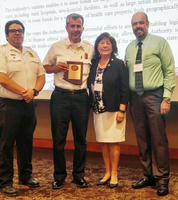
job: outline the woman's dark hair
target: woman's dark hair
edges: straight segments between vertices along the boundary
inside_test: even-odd
[[[12,21],[8,21],[5,26],[5,34],[8,35],[9,33],[9,27],[13,24],[18,24],[22,27],[23,31],[23,34],[25,32],[25,28],[23,24],[21,24],[23,23],[18,20],[10,20]]]
[[[94,53],[94,57],[92,58],[97,59],[95,58],[100,57],[100,55],[97,49],[98,47],[98,45],[102,39],[107,38],[109,39],[112,45],[112,49],[111,56],[115,56],[114,57],[116,56],[118,52],[117,45],[115,38],[108,33],[109,32],[105,32],[101,34],[97,37],[97,38],[95,42],[94,48],[95,52]]]

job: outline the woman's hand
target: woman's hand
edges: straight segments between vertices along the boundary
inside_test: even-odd
[[[118,112],[116,118],[117,123],[121,123],[124,119],[125,118],[125,114],[119,111]]]

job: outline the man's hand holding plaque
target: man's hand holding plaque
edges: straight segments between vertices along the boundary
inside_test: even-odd
[[[68,69],[64,74],[64,80],[65,80],[73,84],[78,85],[82,85],[82,79],[83,67],[83,63],[81,62],[69,62],[68,60],[67,65],[68,65]]]
[[[67,64],[63,62],[59,62],[57,66],[56,67],[56,72],[64,71],[64,72],[68,71],[68,67],[69,68]]]

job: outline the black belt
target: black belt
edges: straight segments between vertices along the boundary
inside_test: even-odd
[[[153,93],[151,92],[156,92],[160,90],[163,90],[163,86],[160,86],[160,87],[150,90],[144,90],[145,95],[147,93],[151,93],[149,92]],[[132,90],[130,91],[135,94],[136,93],[137,95],[137,92]]]
[[[71,94],[80,94],[86,92],[86,89],[75,90],[71,89],[65,89],[55,86],[55,91],[64,92],[62,93]]]

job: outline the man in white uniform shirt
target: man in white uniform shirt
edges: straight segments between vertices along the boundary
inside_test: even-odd
[[[51,123],[52,127],[53,145],[54,167],[54,181],[52,185],[52,189],[57,189],[61,188],[67,175],[66,168],[65,154],[64,147],[66,142],[66,138],[70,121],[71,121],[73,133],[75,149],[74,151],[73,170],[72,174],[73,176],[73,183],[77,184],[78,187],[87,187],[87,183],[84,179],[84,174],[86,159],[86,136],[88,120],[89,110],[89,99],[87,91],[87,80],[89,73],[90,69],[90,65],[93,53],[93,46],[86,41],[81,40],[81,36],[84,29],[83,26],[84,20],[82,16],[78,14],[74,13],[67,16],[66,21],[66,29],[68,33],[68,39],[63,40],[59,41],[52,45],[45,58],[43,63],[47,73],[54,73],[54,81],[55,89],[52,94],[50,104]],[[78,63],[77,70],[83,64],[83,69],[81,77],[81,83],[72,83],[68,80],[64,79],[65,74],[69,69],[69,65],[66,63],[70,61],[75,62],[74,69]]]
[[[13,20],[6,23],[5,28],[5,32],[8,43],[0,46],[0,186],[4,195],[11,196],[18,196],[18,191],[13,186],[13,151],[14,141],[16,141],[19,184],[26,185],[30,187],[36,187],[40,186],[38,181],[32,178],[32,157],[33,135],[34,130],[36,125],[36,121],[34,97],[38,95],[39,91],[43,88],[45,81],[45,71],[36,52],[28,47],[22,46],[25,28],[21,22],[17,20]]]

